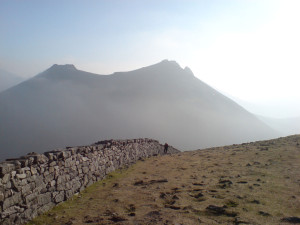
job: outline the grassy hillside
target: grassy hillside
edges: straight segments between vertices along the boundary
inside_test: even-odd
[[[112,174],[106,179],[91,186],[77,196],[35,219],[30,224],[165,224],[289,224],[289,217],[300,217],[300,135],[272,140],[193,151],[156,157],[141,161],[129,168],[118,171]]]

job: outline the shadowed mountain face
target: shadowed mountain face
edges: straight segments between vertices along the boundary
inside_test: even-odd
[[[16,75],[6,71],[0,69],[0,92],[1,92],[13,86],[18,84],[24,80],[24,79]]]
[[[183,150],[192,149],[250,141],[274,137],[276,133],[251,114],[231,100],[213,89],[195,77],[189,68],[182,69],[176,62],[164,60],[160,63],[133,71],[116,73],[109,75],[98,75],[77,70],[73,65],[55,65],[31,79],[0,94],[0,139],[1,159],[8,157],[15,157],[32,151],[41,152],[55,148],[68,146],[89,144],[98,140],[111,139],[147,137],[170,143],[175,147]]]

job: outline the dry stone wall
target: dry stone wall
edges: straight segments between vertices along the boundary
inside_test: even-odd
[[[57,204],[64,201],[93,183],[102,179],[108,174],[116,169],[135,162],[142,158],[163,154],[163,146],[158,141],[150,139],[135,139],[131,140],[115,140],[101,141],[89,146],[74,147],[46,152],[42,154],[32,153],[18,159],[11,159],[4,162],[0,163],[0,224],[22,224],[42,213],[50,209]],[[169,153],[175,153],[179,151],[169,146]]]

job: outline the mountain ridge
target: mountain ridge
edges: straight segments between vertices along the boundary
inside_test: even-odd
[[[163,61],[159,63],[128,72],[120,72],[109,75],[99,75],[79,70],[73,65],[60,66],[54,65],[45,71],[0,95],[0,118],[2,125],[0,129],[0,146],[2,158],[12,157],[32,151],[42,152],[60,147],[87,144],[100,139],[127,139],[143,137],[156,139],[162,142],[167,142],[179,149],[186,150],[265,139],[276,137],[277,133],[259,120],[252,114],[193,75],[190,70],[181,68],[177,62]]]
[[[24,81],[24,78],[22,78],[19,76],[10,72],[0,69],[0,92],[2,92]]]

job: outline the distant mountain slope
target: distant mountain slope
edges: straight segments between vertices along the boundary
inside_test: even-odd
[[[0,70],[0,92],[1,92],[9,88],[22,82],[24,79],[14,74],[1,69]]]
[[[271,118],[260,116],[256,116],[272,128],[281,132],[283,136],[296,134],[300,134],[300,117],[288,118],[276,119],[278,118]]]
[[[154,138],[164,142],[168,142],[178,149],[193,149],[271,138],[278,134],[244,109],[228,98],[213,89],[195,77],[189,68],[182,69],[176,62],[165,60],[157,64],[128,72],[121,72],[110,75],[98,75],[78,70],[72,65],[55,65],[31,79],[0,94],[0,140],[1,158],[16,156],[34,151],[39,152],[69,145],[81,145],[104,139],[134,138],[143,137]]]

